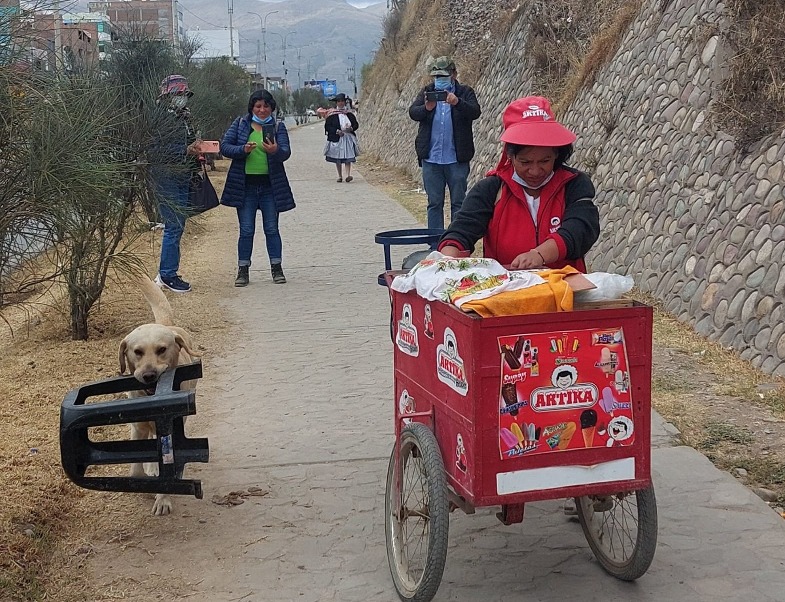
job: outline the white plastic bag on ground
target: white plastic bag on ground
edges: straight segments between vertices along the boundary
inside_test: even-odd
[[[522,289],[544,283],[543,279],[533,272],[521,271],[510,272],[495,260],[486,258],[453,258],[434,251],[405,274],[398,276],[392,281],[391,289],[400,292],[417,291],[418,295],[429,300],[439,300],[452,303],[459,307],[467,301],[487,298],[502,292]]]
[[[618,299],[631,290],[634,285],[633,277],[603,272],[594,272],[583,275],[597,288],[588,290],[575,292],[575,300],[582,302],[606,301]]]

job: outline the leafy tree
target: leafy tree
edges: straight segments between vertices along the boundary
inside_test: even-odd
[[[117,91],[90,77],[60,80],[55,94],[50,94],[47,103],[39,106],[30,125],[30,144],[36,151],[29,156],[30,189],[34,200],[54,234],[54,246],[48,251],[55,257],[54,266],[62,266],[62,275],[68,290],[72,339],[84,340],[88,335],[88,317],[90,310],[102,293],[110,265],[120,266],[124,260],[133,263],[133,255],[123,253],[122,244],[128,244],[127,225],[134,211],[133,199],[123,195],[124,187],[117,184],[131,182],[134,178],[134,164],[123,160],[115,134],[130,117],[127,111],[119,112],[112,100]]]
[[[301,88],[292,92],[292,103],[294,114],[304,115],[308,109],[315,109],[316,107],[327,106],[328,102],[320,90],[315,88]]]
[[[287,91],[282,89],[276,89],[271,91],[271,93],[275,100],[276,101],[277,109],[276,109],[279,116],[284,116],[290,113],[290,99],[289,95]]]
[[[239,66],[231,64],[227,58],[210,59],[200,66],[194,66],[184,71],[189,81],[189,86],[194,93],[193,99],[189,104],[194,118],[194,122],[198,124],[202,138],[211,140],[220,139],[235,117],[247,113],[247,105],[251,90],[249,74]]]

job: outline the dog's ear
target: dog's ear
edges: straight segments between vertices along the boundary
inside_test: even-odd
[[[126,360],[127,340],[125,339],[120,343],[119,350],[119,364],[120,372],[119,370],[120,375],[125,374],[127,365],[126,364]]]
[[[183,337],[179,334],[175,334],[175,342],[179,345],[182,350],[186,351],[187,354],[192,357],[201,357],[201,354],[190,349],[186,343]]]

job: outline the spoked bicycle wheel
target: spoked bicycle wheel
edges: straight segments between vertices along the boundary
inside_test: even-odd
[[[586,496],[575,498],[578,518],[589,545],[599,562],[608,573],[621,580],[632,581],[643,575],[648,569],[653,559],[657,542],[657,517],[656,502],[653,486],[646,489],[603,496]]]
[[[400,453],[396,458],[397,446],[393,448],[388,469],[385,502],[385,529],[388,560],[393,580],[399,596],[403,601],[428,602],[433,598],[441,582],[447,554],[449,519],[449,506],[443,460],[434,433],[423,424],[412,423],[402,429],[400,437]]]

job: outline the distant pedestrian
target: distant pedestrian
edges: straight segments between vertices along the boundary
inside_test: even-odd
[[[434,80],[419,92],[409,108],[409,117],[420,124],[415,142],[416,155],[422,168],[423,184],[428,198],[427,211],[427,227],[433,229],[444,229],[444,210],[445,186],[450,190],[451,220],[460,209],[466,193],[470,161],[474,155],[475,149],[473,139],[472,122],[480,116],[481,110],[475,93],[471,87],[458,83],[456,65],[450,57],[442,56],[428,61],[428,73]]]
[[[327,112],[325,122],[325,133],[327,140],[324,149],[326,161],[336,164],[338,176],[337,182],[343,182],[342,164],[345,168],[346,176],[344,180],[348,183],[352,181],[351,166],[356,160],[358,153],[358,145],[355,133],[359,127],[357,119],[353,111],[349,110],[347,106],[347,98],[345,94],[339,93],[333,99],[336,103],[336,108]]]
[[[185,77],[181,75],[169,75],[162,81],[157,102],[164,109],[160,123],[156,123],[157,135],[153,151],[155,157],[152,172],[156,192],[160,199],[160,213],[164,226],[158,274],[155,281],[160,286],[174,292],[183,293],[191,290],[191,285],[178,275],[180,264],[180,242],[185,226],[191,179],[200,168],[198,147],[200,142],[191,123],[188,101],[193,94]]]
[[[291,155],[289,136],[283,120],[273,117],[277,102],[267,90],[258,90],[251,95],[248,105],[248,113],[237,118],[226,132],[220,144],[221,154],[232,160],[221,200],[222,204],[236,208],[239,222],[238,257],[238,271],[234,286],[243,287],[249,285],[249,272],[254,241],[257,211],[261,211],[267,253],[270,262],[273,281],[277,284],[287,283],[282,267],[282,241],[279,229],[279,214],[294,208],[295,203],[284,165]]]

